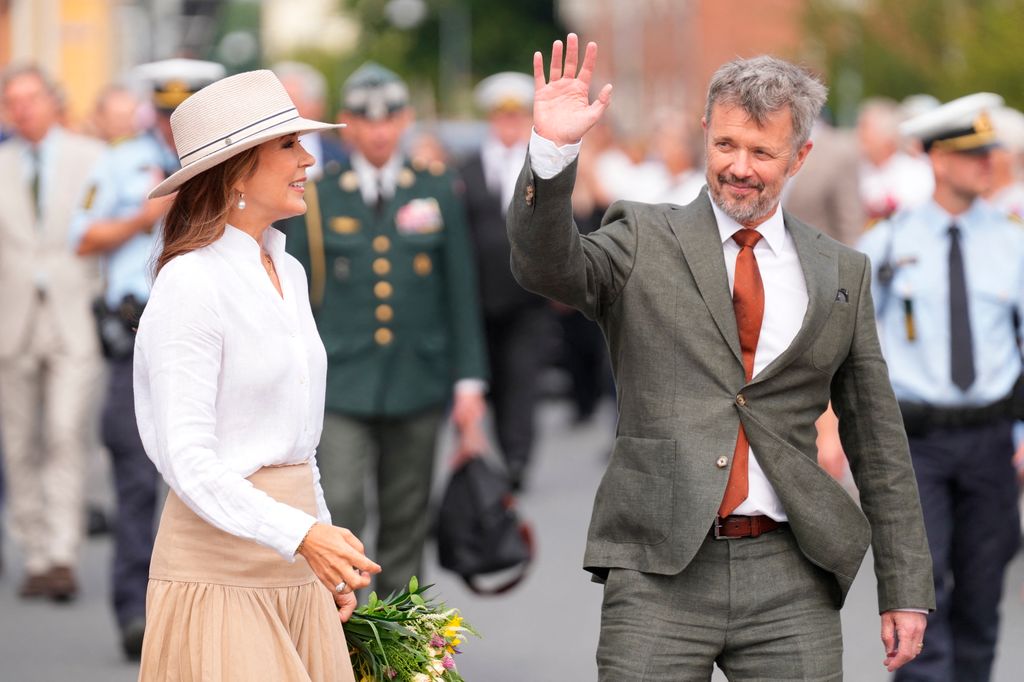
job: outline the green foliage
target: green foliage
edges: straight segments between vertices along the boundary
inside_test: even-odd
[[[343,67],[349,72],[367,59],[379,62],[408,79],[414,93],[425,92],[429,100],[436,101],[438,112],[446,115],[470,113],[468,89],[481,79],[498,71],[513,70],[529,73],[532,68],[532,53],[549,46],[553,40],[564,37],[565,31],[555,16],[554,0],[427,0],[428,14],[418,26],[407,30],[398,29],[391,24],[385,12],[387,0],[343,0],[345,8],[353,13],[362,29],[359,45]],[[462,30],[459,22],[468,20],[468,31]],[[447,22],[447,33],[441,22]]]
[[[440,682],[465,682],[454,666],[454,655],[459,653],[457,647],[468,634],[479,636],[473,628],[463,621],[457,609],[449,608],[424,595],[432,586],[421,586],[413,575],[406,590],[382,599],[372,592],[367,603],[356,611],[345,625],[344,630],[357,680],[407,682],[423,677]],[[446,659],[450,667],[441,666]]]
[[[848,112],[862,98],[872,96],[886,96],[898,99],[917,93],[929,93],[944,101],[973,92],[986,90],[1001,94],[1011,106],[1024,109],[1024,69],[1020,68],[1020,35],[1024,22],[1024,0],[864,0],[857,4],[845,0],[809,0],[806,18],[808,35],[816,38],[822,51],[832,89],[832,104],[837,110]]]

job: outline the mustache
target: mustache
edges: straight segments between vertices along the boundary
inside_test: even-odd
[[[752,188],[760,191],[764,190],[765,184],[752,179],[743,179],[729,173],[722,173],[718,175],[718,180],[720,184],[728,184],[739,187],[748,188]]]

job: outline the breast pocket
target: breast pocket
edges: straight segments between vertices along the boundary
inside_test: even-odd
[[[852,329],[855,312],[854,302],[837,301],[833,303],[832,308],[811,348],[810,355],[812,365],[817,369],[830,375],[834,373],[848,353],[852,338]]]
[[[591,527],[591,537],[595,539],[619,543],[658,544],[667,538],[671,527],[676,448],[675,440],[638,438],[621,436],[616,439],[611,460],[599,487]]]

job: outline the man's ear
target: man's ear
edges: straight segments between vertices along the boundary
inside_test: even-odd
[[[797,152],[794,163],[788,174],[789,177],[794,176],[802,166],[808,155],[813,147],[813,142],[809,139]]]

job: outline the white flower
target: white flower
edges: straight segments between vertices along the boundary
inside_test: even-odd
[[[427,675],[423,673],[417,673],[410,678],[410,682],[432,682],[431,678]]]
[[[442,660],[432,660],[430,663],[430,667],[435,674],[439,676],[444,674],[445,670]]]

